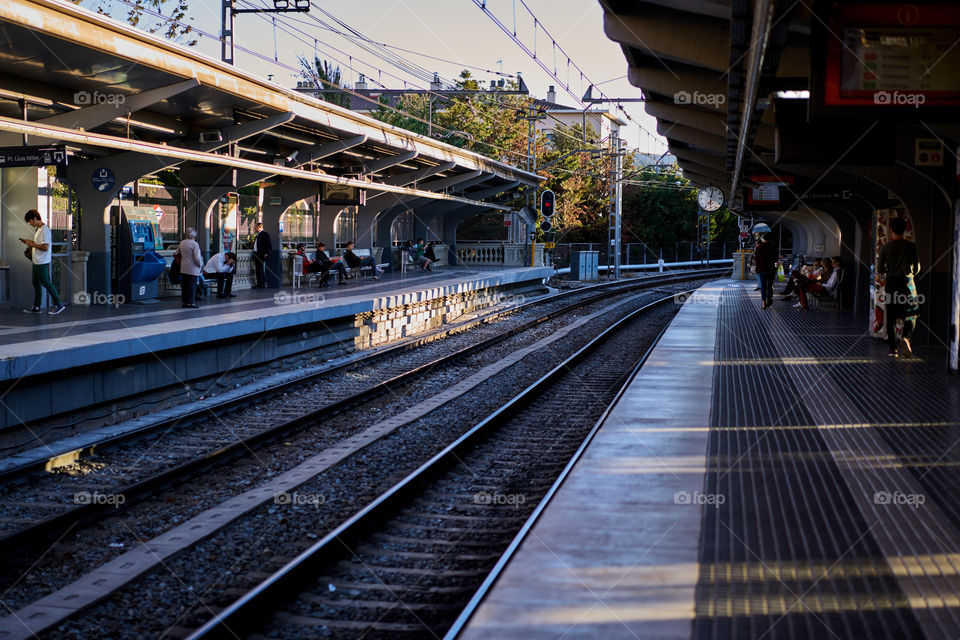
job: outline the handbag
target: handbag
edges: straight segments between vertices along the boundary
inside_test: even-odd
[[[168,278],[172,284],[180,284],[182,279],[181,276],[181,254],[178,250],[174,255],[170,269],[168,273]]]
[[[29,246],[28,245],[25,249],[24,254],[26,258],[32,262],[32,254],[33,248]]]

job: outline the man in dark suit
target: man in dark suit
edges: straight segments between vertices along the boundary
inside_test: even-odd
[[[272,253],[272,242],[270,234],[263,230],[263,225],[259,222],[255,224],[255,236],[253,246],[253,254],[255,266],[256,282],[255,288],[266,288],[265,275],[265,263]]]

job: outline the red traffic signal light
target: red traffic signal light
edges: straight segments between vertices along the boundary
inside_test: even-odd
[[[544,217],[551,218],[555,212],[555,194],[550,190],[544,190],[541,195],[541,212]]]

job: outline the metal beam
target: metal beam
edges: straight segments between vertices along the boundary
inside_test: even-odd
[[[463,193],[469,187],[489,181],[495,177],[493,173],[486,173],[458,184],[454,190],[454,191]]]
[[[471,171],[441,179],[431,181],[421,185],[422,189],[428,191],[439,191],[462,183],[466,181],[474,179],[482,175],[485,171],[479,170]]]
[[[419,151],[415,149],[395,155],[364,163],[364,174],[373,174],[395,165],[414,159],[419,155]]]
[[[746,89],[743,101],[743,106],[731,180],[730,192],[728,198],[729,202],[739,204],[741,200],[739,189],[745,162],[753,131],[754,115],[758,98],[761,75],[770,38],[775,4],[773,0],[757,0],[754,6],[751,43],[747,61]]]
[[[288,163],[288,166],[301,166],[310,162],[315,161],[363,144],[367,141],[368,136],[364,134],[358,135],[315,146],[304,150],[299,151],[297,156],[293,161]]]
[[[468,194],[470,198],[476,200],[481,200],[513,189],[522,183],[519,181],[512,181],[507,183]]]
[[[120,94],[110,95],[116,99],[84,107],[45,118],[37,122],[49,125],[78,129],[91,130],[115,119],[149,107],[161,101],[198,87],[200,83],[196,78],[190,79],[127,96]]]
[[[294,119],[295,114],[289,111],[283,113],[253,121],[247,122],[220,130],[222,140],[206,143],[190,144],[183,147],[197,151],[206,152],[217,150],[230,144],[241,141],[287,123]]]
[[[381,182],[385,184],[391,184],[401,186],[418,182],[423,179],[452,169],[457,166],[455,162],[445,162],[438,165],[404,173],[382,179]]]
[[[430,199],[456,201],[473,204],[473,200],[427,190],[389,185],[363,180],[345,178],[284,167],[221,154],[211,153],[100,134],[76,131],[0,116],[0,131],[33,136],[60,139],[67,142],[132,152],[160,159],[175,159],[179,162],[189,160],[241,169],[249,169],[266,173],[317,182],[353,186],[373,191],[380,191]],[[472,178],[483,172],[479,170],[457,176],[457,182]],[[498,205],[488,204],[490,208],[506,210],[509,208]],[[441,184],[451,178],[431,182]]]

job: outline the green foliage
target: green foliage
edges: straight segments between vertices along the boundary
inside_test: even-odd
[[[641,184],[625,185],[623,196],[623,224],[622,231],[624,242],[644,242],[652,246],[696,241],[698,208],[696,200],[696,191],[675,164],[667,170],[643,169],[630,180]],[[724,205],[711,215],[711,241],[731,241],[736,239],[738,231],[736,216]]]
[[[108,0],[70,0],[75,4],[95,11],[101,14],[116,18],[126,10],[126,21],[133,26],[153,34],[158,34],[166,38],[188,46],[194,46],[198,40],[192,37],[193,27],[188,22],[193,19],[187,18],[188,0],[131,0],[129,4],[118,4]],[[160,14],[161,18],[153,14]]]
[[[426,136],[430,128],[427,123],[432,121],[432,136],[452,145],[479,153],[505,163],[524,166],[527,149],[527,122],[515,118],[516,110],[523,110],[530,101],[525,97],[513,95],[498,95],[497,91],[485,91],[481,82],[472,77],[469,71],[464,70],[454,84],[446,89],[483,92],[473,95],[408,94],[403,96],[395,107],[404,113],[389,108],[382,98],[383,106],[370,115],[387,123]],[[515,90],[517,84],[513,83],[504,88]]]
[[[331,90],[318,92],[317,97],[325,101],[348,108],[350,104],[350,94],[336,88],[342,87],[342,73],[339,67],[317,57],[311,62],[304,56],[298,57],[301,68],[301,77],[313,83],[315,87],[322,89],[326,88]]]

